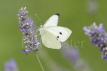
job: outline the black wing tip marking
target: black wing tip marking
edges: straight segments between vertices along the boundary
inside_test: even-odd
[[[60,16],[60,13],[56,13],[55,15]]]

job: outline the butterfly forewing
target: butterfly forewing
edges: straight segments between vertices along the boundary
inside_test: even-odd
[[[57,26],[58,22],[58,20],[60,13],[56,13],[56,14],[50,17],[46,22],[43,27],[46,28],[52,26]]]
[[[46,29],[56,36],[57,39],[61,42],[63,42],[67,40],[72,32],[71,30],[65,27],[56,26],[54,27],[50,27]]]

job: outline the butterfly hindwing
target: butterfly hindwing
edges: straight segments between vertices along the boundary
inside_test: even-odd
[[[56,36],[57,39],[61,42],[62,42],[66,41],[72,32],[71,30],[65,27],[55,26],[53,27],[49,27],[46,29]]]
[[[60,49],[61,48],[61,44],[60,44],[59,40],[56,40],[58,39],[54,36],[56,35],[54,35],[48,31],[49,30],[44,29],[44,33],[41,35],[42,41],[42,42],[46,47],[54,49]]]

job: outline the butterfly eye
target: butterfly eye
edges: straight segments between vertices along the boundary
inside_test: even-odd
[[[60,35],[62,35],[62,32],[59,32]]]

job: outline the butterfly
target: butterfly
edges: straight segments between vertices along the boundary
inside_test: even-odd
[[[59,42],[63,42],[67,40],[70,36],[72,32],[71,30],[65,27],[57,26],[59,17],[60,15],[60,13],[57,13],[53,15],[46,21],[47,22],[43,25],[41,25],[40,30],[39,29],[41,37],[43,45],[47,47],[48,48],[56,49],[60,49],[61,47],[61,43]]]

